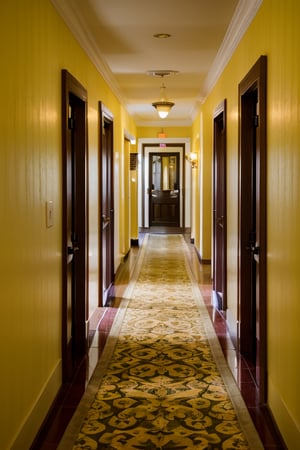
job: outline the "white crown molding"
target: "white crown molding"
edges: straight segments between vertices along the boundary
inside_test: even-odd
[[[128,140],[128,142],[129,140],[131,144],[135,144],[136,142],[136,137],[130,133],[125,129],[124,130],[124,138]]]
[[[257,12],[263,0],[240,0],[234,14],[223,41],[204,83],[203,91],[196,100],[196,101],[202,104],[218,80],[240,41]],[[53,5],[83,49],[85,51],[116,97],[129,113],[127,100],[122,93],[109,67],[105,62],[93,38],[77,13],[75,8],[71,8],[70,3],[59,0],[51,0]],[[199,110],[197,103],[196,103],[191,114],[191,118],[168,123],[168,120],[164,120],[163,126],[190,126],[195,118]],[[161,122],[155,121],[140,121],[136,120],[136,126],[161,126]]]
[[[203,93],[205,97],[202,101],[202,103],[215,85],[226,66],[247,29],[254,18],[263,0],[240,0],[234,14],[219,50],[206,78],[204,85]]]
[[[60,0],[50,0],[72,33],[75,38],[94,64],[99,72],[107,83],[120,102],[125,106],[126,102],[121,92],[109,67],[105,62],[101,54],[97,45],[89,32],[82,22],[80,16],[76,13],[76,9],[71,7],[67,2],[63,2]]]

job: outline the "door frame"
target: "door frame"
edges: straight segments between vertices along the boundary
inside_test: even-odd
[[[191,138],[170,138],[166,137],[164,138],[142,138],[138,139],[138,156],[139,154],[138,162],[138,227],[149,227],[148,217],[145,214],[147,198],[145,198],[145,185],[144,180],[145,176],[144,169],[144,152],[145,148],[152,145],[156,145],[158,147],[163,146],[166,144],[180,144],[184,150],[186,154],[191,152]],[[184,208],[182,212],[184,220],[184,226],[187,228],[191,227],[191,170],[187,163],[185,164],[184,173]]]
[[[267,72],[267,57],[262,55],[239,84],[239,143],[238,218],[238,320],[239,324],[238,331],[238,344],[240,352],[246,356],[253,343],[253,334],[260,337],[257,346],[255,368],[256,376],[259,381],[259,400],[261,404],[266,403],[267,395],[267,341],[266,328],[267,324],[266,307],[266,94]],[[253,152],[251,145],[252,138],[248,133],[253,133],[249,124],[249,116],[247,119],[244,103],[247,95],[251,95],[255,91],[259,107],[258,116],[255,116],[256,124],[256,163],[258,170],[257,174],[255,207],[258,212],[258,217],[256,223],[257,232],[259,237],[259,262],[256,276],[259,280],[256,296],[259,300],[255,306],[251,305],[252,301],[249,297],[249,286],[253,286],[250,279],[251,275],[249,267],[249,229],[250,225],[249,210],[249,194],[251,179],[249,172],[249,153]],[[255,330],[253,330],[253,316],[251,317],[254,308],[254,314],[259,317],[255,321]]]
[[[170,151],[166,151],[162,152],[158,151],[156,152],[149,152],[149,171],[148,175],[149,183],[149,193],[148,191],[149,199],[149,210],[148,214],[149,220],[149,226],[164,226],[171,227],[175,224],[170,222],[163,223],[153,224],[153,216],[152,212],[153,200],[152,194],[153,176],[152,168],[153,156],[162,156],[160,157],[166,156],[170,157],[171,156],[176,156],[176,180],[179,180],[178,188],[179,190],[179,196],[176,200],[177,213],[176,214],[176,223],[175,227],[180,227],[180,199],[181,195],[180,188],[181,184],[180,175],[181,170],[180,169],[180,152],[176,151],[174,152]]]
[[[227,198],[226,155],[227,151],[226,132],[227,134],[226,126],[227,122],[226,115],[226,98],[217,107],[213,114],[213,130],[214,134],[213,151],[213,262],[213,299],[215,306],[220,310],[227,311],[227,209]],[[217,217],[217,204],[221,201],[223,208],[223,217]],[[217,236],[218,231],[217,227],[221,227],[222,231],[222,248],[216,248],[220,245]],[[221,276],[222,291],[218,290],[217,281]],[[221,254],[221,258],[216,256]],[[222,155],[219,154],[221,150]],[[220,122],[221,124],[221,131],[220,128]]]
[[[124,242],[122,252],[125,258],[127,257],[130,251],[131,241],[130,236],[131,238],[131,201],[130,178],[130,158],[131,142],[129,138],[124,135],[124,157],[123,166],[124,170],[123,179],[124,199],[125,199],[123,207],[124,225],[123,236]]]
[[[114,201],[114,181],[113,158],[113,115],[100,100],[98,105],[99,125],[99,182],[98,186],[99,186],[99,235],[99,306],[104,306],[107,302],[114,279]],[[109,225],[110,229],[108,255],[109,253],[108,269],[111,276],[110,284],[104,291],[103,251],[103,241],[104,237],[103,228],[103,219],[106,215],[106,211],[103,211],[102,193],[103,173],[102,174],[103,167],[103,163],[102,159],[103,155],[103,130],[105,123],[110,126],[109,147],[108,151],[110,172],[109,177],[109,187],[108,191],[110,196],[109,201],[110,206],[109,217]]]
[[[190,152],[190,139],[177,139],[165,138],[161,140],[159,139],[150,139],[146,138],[139,140],[139,153],[142,157],[139,167],[139,175],[138,179],[139,183],[139,227],[149,228],[149,196],[146,191],[149,187],[149,153],[163,152],[163,148],[167,152],[179,152],[180,154],[180,208],[180,227],[191,227],[190,215],[191,191],[190,187],[191,181],[191,173],[187,164],[185,164],[185,154]]]
[[[87,212],[88,198],[88,171],[87,167],[88,151],[87,124],[87,90],[67,70],[63,69],[62,74],[62,371],[63,382],[70,380],[74,374],[86,351],[88,343],[87,323],[88,309],[88,216]],[[83,144],[83,151],[80,155],[80,162],[77,166],[75,185],[72,185],[72,170],[70,165],[72,146],[69,129],[69,106],[71,96],[83,104],[84,116],[78,132],[78,138]],[[68,272],[69,268],[68,262],[69,254],[68,248],[72,239],[69,235],[68,225],[72,208],[71,203],[74,194],[79,202],[78,213],[76,217],[79,239],[79,248],[76,254],[75,276],[72,271],[72,284],[76,293],[76,305],[71,304],[71,313],[68,301],[68,291],[71,287],[68,283],[69,276]],[[76,334],[72,329],[76,329]]]

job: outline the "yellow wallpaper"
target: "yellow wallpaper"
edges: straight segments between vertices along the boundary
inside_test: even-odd
[[[38,428],[60,385],[61,237],[61,149],[60,116],[60,74],[62,67],[67,69],[88,89],[89,159],[90,278],[93,296],[97,296],[98,257],[97,218],[98,196],[97,177],[98,163],[98,101],[102,100],[114,115],[114,130],[116,193],[116,223],[122,223],[124,210],[119,205],[125,181],[119,176],[124,167],[124,129],[138,138],[156,137],[161,128],[137,129],[57,14],[49,0],[18,0],[14,2],[1,2],[0,10],[1,20],[0,39],[2,102],[0,113],[1,131],[0,135],[1,255],[0,351],[4,369],[0,372],[1,400],[0,421],[1,425],[0,448],[9,448],[16,437],[21,435],[23,445],[27,445]],[[192,127],[164,129],[169,137],[192,137],[192,149],[198,149],[201,163],[197,172],[195,242],[203,258],[210,258],[211,213],[212,113],[216,106],[226,97],[228,125],[227,129],[228,269],[228,286],[229,322],[234,323],[237,312],[237,216],[238,84],[262,53],[268,56],[268,118],[267,195],[268,248],[267,271],[269,405],[289,448],[294,448],[300,440],[300,396],[298,379],[300,364],[298,356],[300,336],[298,321],[300,310],[299,261],[300,241],[297,229],[300,221],[299,186],[300,157],[299,104],[300,5],[298,0],[264,0],[260,9],[218,82],[204,104]],[[45,228],[45,203],[48,199],[54,202],[54,228]],[[125,247],[124,237],[117,230],[115,259],[117,264]]]
[[[164,133],[166,133],[166,138],[178,138],[182,137],[186,138],[191,137],[191,127],[170,127],[164,126],[164,122],[165,121],[161,120],[162,124],[160,127],[137,127],[137,137],[140,138],[159,138],[158,134],[162,129]]]
[[[193,230],[194,244],[201,257],[203,257],[203,248],[202,244],[204,241],[203,237],[203,233],[202,220],[200,220],[200,216],[203,210],[202,206],[203,204],[201,200],[198,200],[200,196],[200,192],[199,188],[201,184],[201,170],[203,166],[201,161],[200,161],[202,153],[201,142],[201,134],[200,117],[198,116],[195,120],[192,127],[192,132],[191,151],[197,153],[198,157],[198,161],[197,168],[192,169],[192,181],[194,181],[192,185],[192,199],[193,203],[192,207],[193,219]],[[208,240],[210,240],[210,234],[208,231]]]
[[[298,198],[300,190],[299,176],[300,166],[300,143],[299,122],[300,96],[299,91],[300,65],[298,56],[300,52],[300,4],[296,1],[265,0],[256,16],[216,85],[202,106],[203,120],[203,151],[211,159],[212,137],[212,114],[215,107],[225,98],[227,99],[227,188],[228,251],[227,261],[229,320],[233,327],[237,316],[237,247],[238,117],[238,84],[257,60],[261,54],[267,54],[268,61],[267,163],[267,328],[269,405],[289,449],[296,448],[300,440],[300,391],[298,380],[300,369],[300,361],[297,355],[299,350],[300,338],[298,319],[300,312],[299,258],[300,246],[298,227],[300,219],[300,208]],[[205,191],[204,180],[199,197],[212,195]]]
[[[0,113],[0,171],[1,203],[0,266],[1,282],[0,325],[0,351],[3,367],[0,374],[1,398],[0,425],[0,449],[9,449],[17,437],[15,448],[28,448],[60,386],[61,379],[61,147],[61,69],[65,68],[84,85],[88,92],[89,184],[90,270],[89,276],[91,301],[97,303],[98,253],[98,171],[98,101],[102,100],[115,116],[115,129],[114,144],[119,156],[124,152],[124,129],[135,136],[135,126],[59,17],[49,0],[18,0],[14,2],[2,2],[0,8],[1,22],[0,39],[2,102]],[[45,206],[47,200],[52,200],[54,205],[54,226],[47,229]],[[123,243],[117,233],[116,240],[116,255],[120,253]],[[118,186],[116,192],[117,202],[122,186]],[[120,158],[115,157],[116,174]]]

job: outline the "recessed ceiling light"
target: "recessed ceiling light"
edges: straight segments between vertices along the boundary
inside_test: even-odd
[[[167,33],[157,33],[152,36],[159,39],[165,39],[171,37],[171,35]]]

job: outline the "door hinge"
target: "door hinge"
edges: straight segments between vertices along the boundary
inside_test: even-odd
[[[75,122],[74,118],[68,118],[68,129],[72,129],[71,130],[75,128]]]
[[[258,115],[254,115],[253,118],[253,125],[254,127],[258,127],[259,125],[259,117]]]
[[[101,122],[102,128],[102,135],[105,136],[106,134],[105,119],[105,118],[103,115],[102,118]]]

